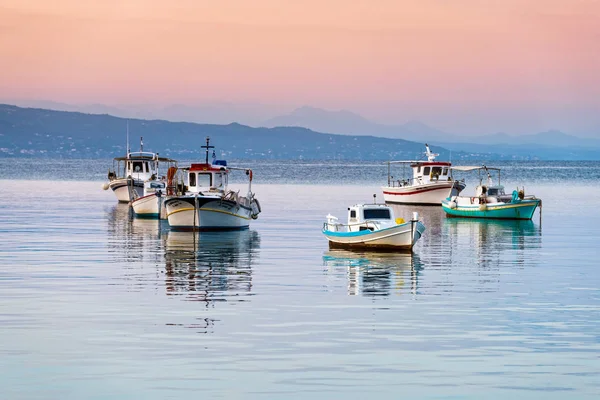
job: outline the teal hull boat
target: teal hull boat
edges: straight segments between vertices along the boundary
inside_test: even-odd
[[[474,198],[473,204],[460,204],[456,198],[448,198],[442,201],[442,206],[448,217],[486,218],[495,219],[531,220],[537,207],[541,205],[541,199],[518,199],[507,202],[486,203],[478,204],[478,198]],[[468,198],[470,202],[472,198]]]
[[[476,188],[474,197],[452,195],[442,201],[442,207],[448,217],[477,218],[512,220],[531,220],[537,207],[540,206],[540,219],[541,217],[541,200],[531,195],[525,197],[525,190],[515,190],[510,194],[505,193],[504,187],[500,183],[500,169],[484,166],[460,166],[450,168],[455,171],[478,171],[480,182]],[[497,172],[498,183],[493,185],[491,171]],[[483,182],[487,176],[487,184]]]

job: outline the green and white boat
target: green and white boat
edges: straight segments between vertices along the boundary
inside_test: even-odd
[[[503,219],[526,220],[531,220],[538,205],[541,209],[541,200],[532,195],[525,196],[524,189],[519,190],[515,190],[510,194],[506,194],[504,188],[500,183],[500,169],[483,166],[460,166],[451,168],[457,171],[476,171],[483,172],[487,177],[487,185],[480,178],[480,183],[476,188],[476,192],[474,196],[450,196],[442,201],[442,207],[448,217],[486,218],[493,219]],[[493,184],[490,171],[497,171],[498,175],[498,184]]]

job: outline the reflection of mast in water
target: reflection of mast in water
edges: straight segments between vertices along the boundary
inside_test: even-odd
[[[416,254],[404,253],[388,253],[362,252],[358,253],[342,250],[330,250],[323,255],[324,264],[332,275],[345,268],[348,285],[347,289],[349,295],[380,296],[388,296],[393,292],[402,293],[405,289],[406,280],[410,281],[410,293],[416,295],[418,288],[418,277],[421,266],[420,260]]]
[[[257,232],[248,230],[227,232],[189,232],[169,231],[166,236],[165,251],[166,290],[168,295],[185,295],[187,299],[205,301],[207,306],[219,301],[231,301],[231,296],[236,296],[236,301],[245,301],[244,297],[238,295],[250,293],[252,285],[252,266],[257,256],[257,251],[260,245],[260,238]]]

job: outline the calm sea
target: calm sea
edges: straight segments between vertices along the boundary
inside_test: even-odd
[[[518,185],[543,199],[542,219],[537,211],[532,221],[502,222],[447,219],[440,208],[394,206],[398,215],[406,217],[418,210],[428,230],[411,254],[385,254],[330,251],[320,231],[326,213],[345,219],[347,205],[381,199],[381,185],[386,182],[387,168],[382,163],[316,162],[254,162],[255,190],[264,210],[248,231],[198,234],[171,231],[166,222],[133,219],[127,205],[118,205],[113,194],[100,188],[111,160],[48,160],[0,159],[0,395],[2,399],[210,398],[239,399],[491,398],[596,399],[600,397],[600,231],[600,163],[503,163],[503,182],[510,191]]]

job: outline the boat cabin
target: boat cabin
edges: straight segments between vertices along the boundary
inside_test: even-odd
[[[143,181],[156,178],[158,171],[158,158],[155,153],[145,152],[137,152],[133,153],[129,153],[125,165],[125,176],[130,176],[136,179]]]
[[[115,179],[131,177],[137,181],[155,180],[159,178],[159,163],[168,163],[169,166],[176,166],[177,161],[172,159],[160,157],[159,158],[158,153],[144,152],[128,152],[126,157],[120,157],[114,158],[112,170],[109,170],[108,177],[111,181]]]
[[[382,204],[358,204],[348,208],[348,232],[355,232],[365,230],[376,230],[396,225],[398,223],[394,217],[393,210],[389,206]]]
[[[150,180],[144,182],[144,196],[151,194],[162,195],[166,194],[166,182],[162,181]]]
[[[413,180],[420,183],[427,183],[439,181],[441,180],[444,181],[450,180],[450,162],[418,162],[410,165],[413,169]]]
[[[227,189],[229,172],[226,160],[214,160],[213,164],[205,163],[194,163],[189,167],[187,177],[188,190],[193,193],[210,192],[223,192]]]
[[[452,181],[451,166],[451,162],[435,161],[435,158],[440,155],[432,152],[426,143],[426,152],[427,160],[399,161],[388,161],[388,187],[395,187],[416,186],[443,181]],[[391,164],[398,164],[409,165],[412,169],[412,178],[408,178],[409,174],[403,173],[405,178],[395,180],[391,174]]]

